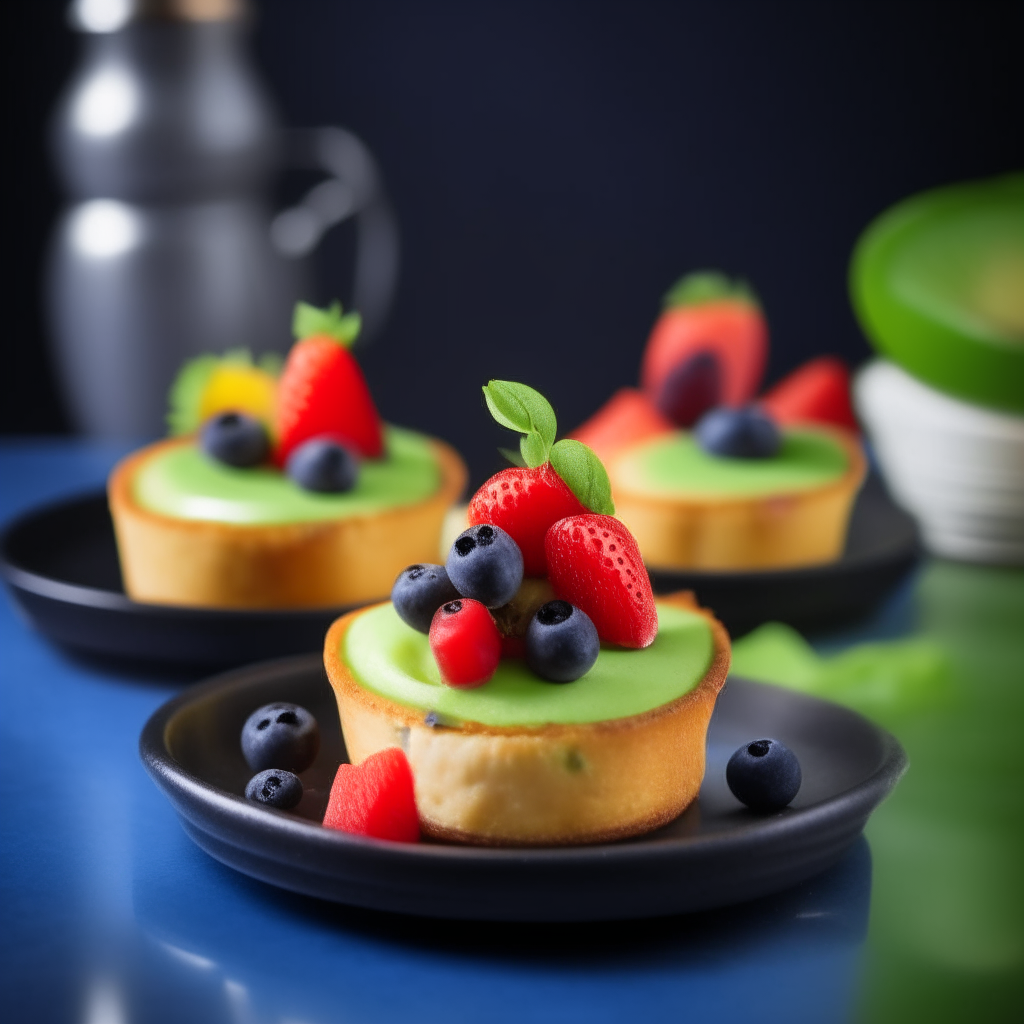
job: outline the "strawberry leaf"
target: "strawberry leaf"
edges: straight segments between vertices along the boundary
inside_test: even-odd
[[[718,271],[698,271],[685,276],[675,283],[663,298],[663,308],[668,309],[684,306],[691,306],[726,300],[741,302],[759,309],[760,304],[756,294],[746,281],[739,279],[733,280]]]
[[[493,418],[501,425],[526,435],[520,441],[520,450],[527,466],[536,467],[547,463],[557,430],[556,417],[550,404],[539,392],[525,385],[513,382],[492,380],[483,389],[485,400]]]
[[[170,388],[168,399],[169,409],[166,417],[170,434],[176,436],[192,433],[200,427],[200,410],[203,393],[213,374],[220,364],[220,358],[212,354],[205,354],[189,360],[181,367]]]
[[[329,337],[346,347],[351,346],[361,330],[361,318],[359,313],[342,314],[341,302],[336,301],[326,309],[321,309],[303,302],[297,302],[293,316],[293,333],[298,341],[313,336],[324,336]]]
[[[553,446],[550,452],[551,465],[580,502],[592,512],[608,515],[614,515],[614,506],[611,496],[610,482],[605,468],[595,452],[586,445],[573,439],[563,439]]]

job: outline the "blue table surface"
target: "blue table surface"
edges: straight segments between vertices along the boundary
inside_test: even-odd
[[[1024,959],[1021,756],[1004,750],[995,767],[1012,781],[969,824],[942,832],[931,787],[913,787],[915,746],[927,767],[933,750],[946,751],[955,714],[934,710],[897,730],[911,754],[912,771],[847,857],[827,874],[777,896],[723,911],[649,921],[584,926],[496,925],[423,920],[353,910],[293,895],[239,875],[195,848],[139,762],[136,739],[148,715],[186,684],[98,668],[52,647],[27,626],[8,597],[0,609],[0,791],[5,809],[2,840],[3,944],[0,1002],[4,1019],[112,1024],[147,1021],[323,1022],[428,1021],[759,1021],[918,1020],[982,1020],[1013,1019]],[[100,485],[122,449],[66,439],[0,444],[0,521],[40,503]],[[921,588],[936,590],[933,566],[915,584],[902,588],[870,624],[820,640],[819,650],[839,650],[854,642],[921,632]],[[996,676],[1019,687],[1022,573],[997,575],[973,580],[1006,615]],[[1021,701],[1001,684],[986,701],[988,734],[1000,727],[1020,748]],[[961,592],[959,568],[938,567],[940,588]],[[945,850],[937,870],[926,855],[930,843]],[[971,1018],[958,1015],[981,1000],[987,1011]]]

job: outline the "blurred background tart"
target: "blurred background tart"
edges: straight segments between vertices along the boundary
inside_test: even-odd
[[[455,451],[438,440],[381,423],[357,363],[346,348],[359,330],[358,316],[299,305],[295,323],[296,343],[278,380],[273,367],[255,365],[243,354],[200,358],[183,369],[172,392],[170,424],[178,436],[146,447],[124,459],[111,474],[108,490],[125,587],[130,596],[139,601],[225,608],[286,608],[361,604],[388,594],[396,574],[407,564],[435,556],[444,515],[465,487],[466,469]]]

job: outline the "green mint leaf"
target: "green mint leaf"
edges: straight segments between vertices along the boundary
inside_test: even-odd
[[[721,272],[709,270],[694,272],[683,277],[672,286],[663,298],[663,308],[668,309],[683,306],[689,306],[724,300],[731,300],[745,303],[760,310],[760,304],[756,294],[746,281],[739,279],[733,280]]]
[[[192,433],[200,427],[199,417],[202,395],[212,375],[220,364],[220,360],[216,355],[206,354],[189,360],[181,367],[170,388],[168,399],[169,410],[166,418],[171,436],[177,436]]]
[[[500,454],[516,467],[525,468],[526,466],[525,460],[520,452],[514,449],[499,447],[498,450]]]
[[[536,468],[543,465],[548,461],[551,450],[550,444],[546,444],[544,440],[538,432],[532,431],[520,439],[520,451],[525,465],[530,468]]]
[[[563,439],[553,446],[550,452],[551,465],[581,503],[592,512],[609,515],[614,515],[614,505],[612,501],[610,483],[606,470],[596,453],[585,444],[571,439]]]
[[[361,331],[361,314],[353,313],[343,315],[341,303],[336,301],[326,309],[321,309],[303,302],[298,302],[294,310],[292,327],[293,333],[298,340],[314,336],[328,336],[348,348]]]
[[[485,400],[493,418],[501,425],[524,434],[536,434],[543,449],[543,457],[537,465],[545,463],[557,432],[556,416],[549,402],[535,389],[515,382],[492,380],[483,389]],[[528,442],[531,453],[537,451],[537,442]]]

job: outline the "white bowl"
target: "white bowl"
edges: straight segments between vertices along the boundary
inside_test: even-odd
[[[855,403],[875,448],[877,459],[894,497],[919,520],[927,546],[937,554],[960,559],[1011,564],[1024,563],[1024,416],[996,412],[955,399],[923,384],[892,363],[880,359],[866,366],[857,376],[854,386]]]

